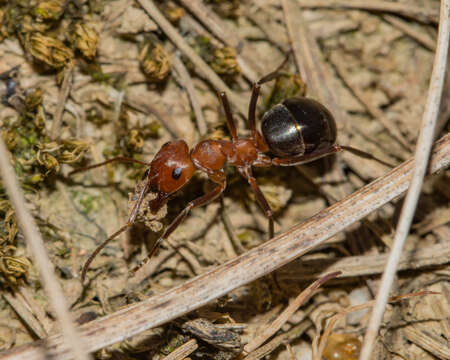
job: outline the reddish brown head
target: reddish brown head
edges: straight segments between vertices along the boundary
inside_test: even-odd
[[[150,203],[151,210],[155,212],[162,206],[167,199],[169,195],[175,192],[184,186],[191,178],[195,170],[195,167],[190,157],[189,149],[184,140],[174,140],[163,145],[150,164],[150,170],[148,174],[148,180],[150,183],[150,190],[158,192],[158,197]]]

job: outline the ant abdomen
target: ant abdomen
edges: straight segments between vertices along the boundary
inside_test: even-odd
[[[334,144],[336,140],[336,125],[332,115],[325,106],[312,99],[303,97],[301,98],[290,98],[275,106],[264,114],[261,126],[262,134],[271,152],[278,156],[285,157],[308,154],[328,148]]]

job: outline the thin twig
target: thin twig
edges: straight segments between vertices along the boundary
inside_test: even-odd
[[[161,29],[174,44],[194,65],[197,72],[202,76],[206,78],[215,89],[217,92],[225,91],[240,113],[245,117],[247,116],[247,105],[243,102],[241,97],[235,94],[221,79],[201,58],[185,41],[175,28],[170,23],[158,9],[152,0],[137,0],[138,2],[152,19],[156,22]]]
[[[375,1],[355,0],[351,1],[345,0],[299,0],[298,3],[301,7],[308,8],[312,8],[355,9],[390,13],[401,16],[421,22],[426,23],[438,24],[438,13],[435,9],[416,6],[398,2],[385,1],[379,0]]]
[[[262,277],[297,258],[323,243],[328,239],[400,195],[408,188],[413,169],[413,160],[408,160],[382,177],[359,190],[300,224],[259,246],[187,282],[168,291],[81,326],[80,329],[87,351],[95,351],[104,347],[165,323],[196,309],[229,292],[258,278]],[[429,172],[433,173],[450,165],[450,134],[435,143]],[[25,359],[35,360],[41,345],[34,343],[9,350],[0,354],[0,360]],[[52,356],[60,356],[60,360],[69,358],[70,354],[62,345],[62,338],[58,335],[50,338],[46,341],[47,348]]]
[[[184,86],[189,97],[194,113],[197,126],[200,136],[204,136],[207,132],[207,127],[196,93],[195,89],[190,76],[186,68],[182,62],[175,53],[172,58],[172,62],[175,69],[179,76],[181,81],[181,85]]]
[[[244,353],[248,354],[258,348],[262,344],[270,337],[278,331],[281,327],[297,310],[300,306],[304,303],[313,295],[314,291],[327,281],[338,276],[341,272],[334,272],[326,275],[317,280],[300,293],[286,308],[275,320],[253,339],[244,347]]]
[[[63,80],[59,94],[51,128],[50,133],[50,139],[56,139],[59,137],[59,133],[61,125],[62,117],[67,99],[70,92],[71,87],[71,83],[73,72],[73,66],[69,66],[65,71]]]
[[[90,359],[86,348],[83,344],[72,322],[64,295],[60,286],[45,248],[44,243],[37,226],[31,215],[27,209],[25,200],[15,175],[14,168],[11,166],[9,154],[3,139],[0,136],[0,172],[3,182],[15,211],[18,222],[26,240],[30,248],[37,267],[40,271],[41,281],[47,295],[48,300],[52,306],[60,323],[64,339],[64,347],[69,354],[79,360],[85,360]]]
[[[21,301],[17,298],[7,292],[5,292],[2,294],[4,298],[10,305],[21,319],[27,326],[38,338],[42,339],[47,337],[48,335],[43,326],[37,319],[27,306]]]
[[[432,39],[426,32],[416,30],[416,28],[411,25],[406,21],[392,15],[386,15],[388,14],[382,16],[382,18],[393,26],[397,28],[426,48],[434,52],[436,49],[436,43],[434,39]]]
[[[339,259],[320,259],[314,260],[296,261],[281,270],[277,272],[277,278],[280,282],[292,280],[293,281],[306,281],[323,276],[328,272],[341,271],[340,278],[374,275],[382,273],[389,254],[374,254],[372,255],[350,256]],[[440,266],[450,263],[450,247],[446,243],[429,246],[412,251],[404,252],[401,257],[398,270],[417,270],[423,268]]]
[[[266,344],[262,346],[247,356],[242,360],[257,360],[262,358],[268,355],[276,349],[280,345],[292,340],[297,339],[307,330],[314,324],[308,319],[306,319],[299,324],[295,326],[287,332],[277,336]]]
[[[443,0],[441,3],[440,23],[437,44],[437,49],[435,57],[428,95],[423,117],[422,124],[415,155],[415,165],[414,172],[410,187],[404,203],[398,224],[394,240],[394,244],[385,269],[377,297],[376,304],[372,312],[360,357],[361,360],[368,360],[371,356],[374,344],[388,299],[390,290],[393,282],[406,238],[409,232],[412,221],[420,194],[425,174],[427,169],[429,156],[433,142],[435,127],[438,116],[446,68],[449,43],[450,27],[450,0]]]

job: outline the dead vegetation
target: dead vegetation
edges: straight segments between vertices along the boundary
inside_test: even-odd
[[[259,115],[284,97],[302,94],[307,83],[308,94],[327,104],[337,117],[340,143],[355,146],[397,165],[412,157],[419,133],[436,49],[439,2],[412,0],[399,2],[372,1],[370,8],[358,1],[250,1],[218,0],[198,1],[14,0],[0,3],[0,129],[30,210],[38,226],[76,324],[87,324],[81,330],[89,349],[99,349],[94,356],[99,359],[232,359],[236,358],[357,359],[384,264],[392,246],[402,198],[393,198],[406,188],[402,175],[412,173],[412,165],[391,178],[401,191],[387,192],[385,201],[392,200],[360,221],[327,209],[322,217],[335,216],[333,232],[341,231],[326,242],[318,240],[308,254],[274,273],[248,283],[252,266],[237,268],[233,276],[214,278],[227,261],[256,248],[266,242],[266,220],[245,181],[231,168],[227,169],[228,186],[223,200],[193,211],[146,266],[132,278],[129,272],[147,253],[163,227],[191,200],[203,193],[210,185],[198,175],[152,220],[143,206],[138,225],[106,246],[90,267],[87,286],[80,285],[80,268],[96,246],[125,223],[145,168],[132,165],[111,165],[69,177],[71,169],[115,156],[129,156],[148,162],[163,144],[174,137],[184,138],[190,146],[205,137],[228,138],[216,91],[227,90],[236,117],[245,116],[252,82],[277,67],[291,48],[294,53],[278,81],[264,86]],[[449,303],[450,179],[448,148],[441,151],[441,163],[433,162],[435,175],[426,178],[391,295],[413,295],[388,304],[371,358],[450,359],[448,314]],[[24,344],[60,333],[55,312],[38,276],[39,266],[32,260],[2,183],[0,190],[0,339],[0,359],[20,358],[32,348]],[[346,153],[307,166],[259,170],[256,177],[276,214],[276,232],[293,241],[290,229],[375,179],[387,176],[388,167]],[[449,131],[449,87],[446,81],[435,133],[436,140]],[[213,295],[199,309],[195,303],[211,280],[229,290],[220,297]],[[150,309],[158,304],[168,313],[151,327]],[[204,274],[204,283],[193,281],[191,298],[181,291],[188,278]],[[177,296],[188,296],[172,314],[163,304]],[[50,350],[66,358],[70,355],[59,346],[62,338],[52,338]],[[268,252],[260,254],[271,271],[286,262],[274,258],[272,266]],[[322,218],[318,216],[292,232],[311,229]],[[117,326],[117,337],[100,333]],[[246,134],[245,122],[238,118],[240,134]],[[342,272],[336,279],[328,279],[327,273]]]

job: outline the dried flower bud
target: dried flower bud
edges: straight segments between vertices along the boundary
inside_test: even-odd
[[[24,257],[19,257],[10,255],[10,253],[14,252],[15,246],[8,245],[0,249],[0,273],[6,280],[6,281],[12,285],[16,285],[19,278],[27,274],[28,270],[31,266],[29,260]]]
[[[128,134],[128,135],[126,139],[127,147],[133,152],[139,152],[142,148],[144,144],[144,139],[142,135],[138,129],[132,129]]]
[[[225,46],[219,49],[215,49],[213,53],[213,58],[210,64],[212,68],[216,73],[220,75],[233,76],[239,75],[241,71],[239,66],[237,62],[235,51],[230,47]]]
[[[269,109],[275,105],[281,102],[285,99],[293,97],[301,97],[305,96],[306,92],[306,83],[302,79],[300,75],[296,74],[291,74],[287,73],[281,75],[277,77],[275,84],[270,94],[265,102],[266,109]]]
[[[53,171],[58,172],[60,167],[59,163],[56,157],[60,147],[56,142],[49,142],[51,143],[38,144],[37,147],[38,149],[36,157],[38,163],[46,168],[46,175]]]
[[[156,82],[161,82],[166,79],[169,74],[171,70],[171,62],[169,56],[160,44],[155,45],[149,42],[143,46],[139,54],[139,58],[141,66],[144,72],[151,81]]]
[[[86,141],[73,139],[71,140],[63,140],[62,143],[61,152],[58,157],[58,161],[69,164],[74,163],[80,161],[86,151],[89,149],[90,143]]]
[[[27,45],[28,50],[34,58],[48,65],[53,68],[61,68],[72,63],[74,55],[71,49],[67,47],[59,40],[55,38],[49,37],[39,33],[34,33],[31,37]]]
[[[37,20],[42,21],[50,20],[48,21],[56,20],[60,18],[64,12],[66,5],[66,0],[41,0],[35,8],[34,7],[33,13]]]
[[[90,22],[77,22],[74,26],[74,43],[76,47],[86,58],[91,59],[95,57],[98,44],[99,37],[99,33],[96,29],[94,24]]]
[[[172,23],[178,23],[178,22],[182,17],[186,15],[184,8],[177,5],[172,2],[165,2],[161,4],[161,8],[164,14],[168,20]]]

